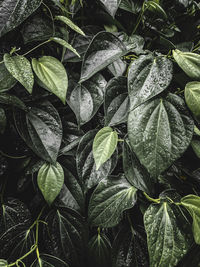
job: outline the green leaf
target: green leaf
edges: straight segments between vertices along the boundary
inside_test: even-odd
[[[87,242],[86,244],[87,236],[87,227],[85,222],[82,216],[78,213],[73,210],[65,208],[59,208],[59,210],[54,210],[52,209],[46,217],[44,222],[47,222],[44,233],[44,245],[47,251],[51,251],[55,256],[60,258],[70,264],[68,266],[87,266],[83,263],[85,263],[86,250]]]
[[[111,0],[113,1],[107,0],[99,0],[103,5],[106,11],[113,17],[114,17],[120,4],[121,0]]]
[[[100,233],[92,237],[88,244],[88,253],[91,264],[88,266],[93,266],[100,267],[104,266],[105,267],[110,267],[111,265],[111,245],[110,241],[106,235],[102,233]]]
[[[200,82],[194,81],[186,84],[185,91],[185,100],[187,105],[192,112],[196,117],[200,117]]]
[[[143,191],[148,193],[152,193],[154,191],[153,182],[144,166],[142,166],[135,154],[132,150],[129,143],[128,144],[128,140],[124,140],[123,149],[123,167],[124,173],[127,179],[130,183],[132,185],[136,188]]]
[[[112,126],[117,125],[119,124],[127,121],[128,112],[129,108],[129,100],[127,92],[127,79],[124,77],[121,76],[114,78],[109,81],[106,87],[105,94],[104,106],[105,116],[105,125]]]
[[[181,199],[181,204],[187,209],[191,216],[192,216],[193,220],[192,228],[195,241],[198,244],[200,244],[200,234],[199,236],[200,228],[200,197],[195,195],[187,195]]]
[[[82,82],[88,79],[98,72],[106,67],[126,53],[127,53],[126,46],[125,48],[124,44],[120,41],[121,40],[111,33],[105,32],[100,32],[93,38],[85,54],[82,65],[80,82]]]
[[[40,189],[44,197],[44,198],[48,204],[49,205],[51,205],[60,192],[62,188],[64,181],[64,172],[62,167],[58,162],[54,165],[45,163],[39,170],[37,178],[37,182]]]
[[[191,78],[196,80],[200,80],[200,55],[196,53],[188,52],[181,52],[180,50],[176,49],[174,50],[173,51],[173,56],[175,60],[181,69]]]
[[[70,107],[73,111],[75,113],[78,125],[82,126],[83,125],[92,119],[92,118],[97,112],[99,108],[102,104],[104,95],[105,87],[107,83],[103,76],[101,74],[97,74],[94,76],[89,80],[81,84],[78,83],[73,80],[69,80],[69,86],[67,96],[67,102]]]
[[[2,259],[0,259],[0,267],[4,267],[8,266],[8,262],[6,260]]]
[[[32,66],[34,71],[37,76],[41,81],[49,90],[51,92],[54,94],[65,104],[68,85],[68,77],[65,69],[62,63],[57,59],[53,57],[49,56],[44,56],[38,59],[38,60],[34,58],[32,60]]]
[[[100,130],[99,130],[94,139],[93,146],[93,153],[97,171],[103,163],[104,163],[111,157],[115,150],[117,146],[118,140],[118,135],[116,131],[113,131],[111,127],[105,127]]]
[[[9,2],[6,0],[1,0],[0,9],[0,15],[1,19],[0,26],[0,36],[2,36],[8,32],[15,28],[19,25],[26,19],[40,6],[41,2],[41,0],[25,0],[21,1],[11,0]]]
[[[9,72],[11,73],[13,77],[21,83],[26,89],[29,93],[32,93],[32,91],[34,83],[34,77],[31,66],[30,62],[23,56],[12,56],[8,54],[5,54],[4,57],[4,63]]]
[[[27,110],[26,106],[25,105],[17,96],[4,93],[1,93],[0,96],[0,103],[6,105],[10,105],[12,107],[16,107],[25,111]]]
[[[55,19],[62,21],[64,23],[73,30],[82,35],[85,36],[85,33],[76,25],[68,18],[64,16],[56,16]]]
[[[193,135],[194,127],[194,123],[189,114],[185,106],[183,99],[171,93],[165,99],[159,98],[151,100],[138,107],[129,113],[128,122],[128,133],[131,146],[142,165],[144,165],[150,174],[155,178],[164,171],[177,159],[182,155],[189,145]]]
[[[193,150],[198,158],[200,158],[200,141],[198,140],[192,140],[191,145]]]
[[[159,204],[151,204],[144,214],[144,222],[145,228],[147,235],[147,239],[150,261],[150,267],[172,267],[176,266],[180,259],[186,254],[190,244],[188,240],[186,235],[181,227],[181,222],[178,223],[180,214],[178,212],[175,205],[171,205],[166,202]]]
[[[56,266],[61,267],[69,267],[69,265],[67,263],[60,259],[52,255],[46,254],[40,254],[39,256],[39,260],[38,258],[32,263],[30,267],[52,267]]]
[[[145,7],[149,10],[154,13],[160,14],[163,18],[167,19],[167,15],[163,8],[156,2],[154,1],[149,1],[145,3]]]
[[[125,62],[123,60],[119,59],[115,61],[108,66],[108,69],[113,75],[114,76],[116,77],[121,76],[123,75],[125,71],[127,66]]]
[[[7,91],[13,87],[17,82],[17,81],[10,73],[5,66],[4,62],[3,64],[2,62],[0,65],[0,91],[1,93]]]
[[[110,159],[105,162],[97,171],[96,168],[96,163],[95,165],[92,149],[93,141],[95,136],[97,132],[96,130],[93,130],[88,132],[84,135],[80,141],[77,151],[76,156],[77,169],[79,177],[81,180],[83,184],[84,188],[84,192],[86,192],[91,188],[97,185],[102,179],[107,177],[110,173],[111,174],[117,163],[117,158],[118,154],[116,150]]]
[[[159,56],[155,57],[151,54],[147,55],[141,55],[138,59],[134,60],[129,69],[128,76],[128,88],[130,100],[130,108],[131,110],[135,108],[164,91],[168,87],[170,83],[172,78],[173,66],[170,60],[163,56]]]
[[[124,266],[129,267],[149,267],[148,257],[148,253],[146,241],[141,235],[132,228],[132,232],[131,229],[125,226],[119,231],[113,243],[112,248],[112,267],[120,267]]]
[[[5,130],[7,121],[6,116],[4,109],[0,108],[0,133],[3,134]]]
[[[55,42],[61,45],[70,50],[79,57],[80,57],[79,53],[76,51],[77,50],[73,48],[69,43],[62,39],[57,37],[51,37],[50,40]]]
[[[54,256],[47,254],[40,254],[39,259],[37,258],[31,265],[31,267],[52,267],[56,266],[61,267],[69,267],[69,265],[67,263],[60,259]]]
[[[137,198],[137,194],[136,196],[137,189],[130,185],[124,176],[110,176],[100,182],[95,190],[92,195],[89,203],[88,212],[89,221],[92,226],[106,227],[112,227],[118,224],[122,218],[122,213],[126,210],[131,208],[135,205]]]

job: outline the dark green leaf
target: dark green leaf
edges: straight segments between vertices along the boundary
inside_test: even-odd
[[[176,213],[178,212],[174,204],[171,205],[166,202],[159,204],[151,204],[144,214],[144,221],[145,227],[147,234],[148,247],[150,259],[150,267],[174,267],[179,261],[187,252],[189,248],[190,244],[186,235],[178,223],[178,216],[181,215]]]
[[[78,124],[82,126],[86,123],[91,120],[91,119],[96,113],[103,102],[104,91],[106,85],[106,81],[102,75],[98,74],[97,74],[89,80],[83,83],[84,84],[79,84],[75,82],[72,80],[69,81],[69,88],[67,96],[67,102],[75,114],[77,119]]]
[[[82,82],[88,79],[98,72],[106,67],[126,53],[127,53],[126,48],[123,44],[116,36],[111,33],[105,32],[101,32],[96,35],[95,36],[91,42],[85,54],[82,66],[80,82]]]
[[[36,259],[31,265],[31,267],[69,267],[69,265],[67,263],[60,259],[51,255],[45,254],[40,254],[40,255],[39,259]]]
[[[10,0],[9,2],[6,0],[1,0],[0,7],[0,15],[1,19],[0,26],[0,36],[1,36],[10,31],[19,25],[27,18],[40,6],[41,2],[41,0],[26,0],[22,1]]]
[[[144,165],[152,176],[156,177],[165,170],[177,159],[182,155],[189,145],[192,138],[194,127],[194,123],[189,115],[182,98],[178,97],[177,95],[169,94],[166,99],[158,98],[145,103],[129,113],[128,124],[128,131],[130,143],[142,165]]]
[[[62,39],[57,37],[51,37],[50,40],[55,42],[70,50],[79,57],[80,57],[80,56],[76,50],[76,49],[73,48],[69,43]]]
[[[116,78],[111,79],[107,85],[105,93],[104,107],[105,115],[105,125],[112,126],[117,125],[123,122],[127,121],[128,112],[129,108],[129,100],[127,92],[127,78],[121,76]]]
[[[124,173],[127,179],[130,183],[131,184],[138,189],[148,193],[152,193],[154,191],[153,182],[144,166],[142,166],[134,152],[132,150],[127,140],[124,140],[123,153],[123,167]]]
[[[111,0],[113,1],[107,0],[99,0],[103,5],[106,11],[113,17],[114,17],[120,4],[121,0]]]
[[[10,89],[17,83],[17,81],[9,72],[5,66],[4,62],[3,64],[2,62],[0,65],[0,91],[1,93]]]
[[[4,109],[0,108],[0,133],[3,134],[5,130],[7,121],[6,116]]]
[[[61,190],[64,182],[64,172],[62,167],[58,162],[54,165],[45,163],[39,170],[37,178],[37,182],[40,189],[47,203],[50,205],[54,202],[55,198],[57,197]]]
[[[198,140],[192,140],[191,145],[197,157],[200,158],[200,141]]]
[[[110,267],[111,265],[111,254],[110,256],[111,250],[111,244],[108,238],[105,234],[101,233],[102,234],[98,234],[92,237],[88,244],[89,250],[89,259],[91,263],[90,266],[102,267],[102,266],[106,267]]]
[[[2,104],[9,105],[13,107],[16,107],[23,110],[26,110],[26,106],[25,105],[19,98],[14,95],[6,94],[7,93],[3,93],[1,94],[0,95],[0,103]]]
[[[4,57],[4,61],[5,65],[8,70],[16,80],[18,80],[26,89],[29,93],[33,93],[32,92],[34,81],[34,77],[31,66],[30,62],[23,56],[10,56],[9,54],[5,54]]]
[[[105,179],[101,180],[97,187],[93,193],[90,200],[88,210],[88,215],[90,224],[94,226],[106,227],[112,227],[118,224],[122,218],[122,213],[126,210],[131,208],[135,205],[137,198],[137,194],[136,196],[137,189],[130,185],[124,176],[110,176]]]
[[[117,152],[115,152],[111,158],[106,162],[97,170],[96,171],[96,167],[92,151],[92,146],[94,138],[97,132],[96,130],[92,130],[85,134],[81,140],[78,147],[76,157],[78,175],[84,185],[84,191],[86,192],[91,188],[98,184],[102,179],[107,177],[110,173],[111,174],[117,163]]]
[[[151,53],[148,55],[141,55],[138,59],[134,60],[129,69],[128,76],[128,88],[130,100],[130,109],[133,109],[159,94],[167,88],[171,82],[173,66],[170,60],[163,56],[154,57]]]

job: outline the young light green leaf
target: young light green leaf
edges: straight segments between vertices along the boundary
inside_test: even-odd
[[[2,259],[0,259],[0,267],[4,267],[8,266],[8,262],[6,260]]]
[[[151,100],[141,105],[129,113],[128,122],[128,132],[130,144],[132,147],[142,165],[144,165],[150,174],[155,178],[164,171],[177,159],[185,152],[191,141],[194,129],[194,123],[188,112],[183,99],[176,95],[170,93],[165,99],[159,98]]]
[[[64,172],[62,167],[57,161],[55,165],[45,163],[40,169],[38,173],[37,180],[38,185],[44,197],[44,198],[48,204],[49,205],[51,205],[60,192],[62,188],[64,181]]]
[[[96,169],[98,170],[102,164],[108,160],[111,157],[115,150],[117,146],[118,140],[118,135],[116,131],[113,131],[111,127],[104,127],[97,133],[94,139],[93,146],[93,152],[94,158],[96,165]]]
[[[32,60],[32,64],[34,72],[41,81],[48,89],[51,92],[61,99],[64,105],[65,104],[68,85],[68,77],[65,69],[62,63],[57,59],[53,57],[49,56],[44,56],[38,59],[38,60],[34,58]]]
[[[176,211],[176,206],[171,205],[166,202],[159,204],[152,204],[146,211],[144,215],[144,222],[145,228],[147,235],[147,239],[150,261],[150,267],[172,267],[176,266],[180,259],[186,254],[188,249],[189,249],[190,243],[187,239],[187,235],[183,230],[181,225],[182,221],[179,221],[179,225],[176,221],[180,219],[178,211]]]
[[[193,223],[192,227],[194,238],[196,243],[200,245],[200,209],[200,197],[195,195],[187,195],[181,199],[181,203],[188,211],[192,217],[193,219]]]
[[[79,57],[80,57],[79,53],[77,52],[75,48],[72,47],[69,43],[62,39],[57,37],[52,37],[49,39],[63,46],[71,51]]]
[[[15,79],[19,81],[27,90],[30,93],[32,93],[32,91],[34,83],[34,77],[31,66],[30,62],[23,56],[12,56],[8,54],[5,54],[4,57],[4,63],[7,69],[12,75]]]
[[[188,52],[183,52],[177,49],[176,49],[174,50],[173,51],[173,56],[175,60],[181,69],[191,78],[196,80],[200,80],[200,55],[196,53]]]
[[[64,16],[56,16],[55,19],[62,21],[64,23],[73,30],[82,35],[85,36],[85,33],[76,25],[68,18]]]
[[[105,227],[112,227],[116,225],[120,222],[122,215],[123,211],[131,208],[135,205],[137,198],[137,194],[136,196],[137,189],[130,185],[124,176],[110,176],[105,179],[101,180],[91,197],[88,210],[88,215],[90,224],[94,226]]]
[[[192,112],[197,118],[200,117],[200,82],[194,81],[186,84],[185,91],[185,100],[187,105]]]
[[[4,109],[0,108],[0,133],[3,134],[5,130],[6,126],[7,118],[6,120],[6,115]]]

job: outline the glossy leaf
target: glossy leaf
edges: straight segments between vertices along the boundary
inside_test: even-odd
[[[132,150],[128,141],[124,139],[123,150],[123,167],[124,173],[128,181],[136,188],[143,191],[148,193],[152,193],[154,191],[153,182],[149,174],[144,166],[142,166],[134,152]]]
[[[117,77],[110,80],[106,87],[105,94],[104,102],[105,118],[105,125],[112,126],[117,125],[123,122],[126,122],[128,114],[129,106],[129,100],[127,92],[127,80],[125,77],[119,76],[121,77]]]
[[[3,134],[5,130],[7,121],[6,116],[4,109],[0,108],[0,133]]]
[[[94,76],[89,80],[81,84],[78,83],[72,80],[69,81],[69,87],[67,97],[67,102],[68,104],[75,114],[77,119],[78,125],[83,125],[89,121],[91,120],[91,119],[96,113],[103,102],[104,91],[106,85],[106,81],[102,75],[98,74]]]
[[[64,40],[60,38],[56,37],[51,37],[50,40],[55,42],[70,50],[79,57],[80,57],[80,56],[76,50],[77,49],[75,49],[68,43]]]
[[[118,59],[108,66],[109,71],[116,77],[121,76],[123,75],[125,71],[127,66],[125,62],[123,61],[124,60]]]
[[[69,267],[69,265],[67,263],[60,259],[51,255],[47,254],[40,254],[40,255],[39,259],[36,259],[31,265],[31,267],[55,267],[53,266],[62,267]]]
[[[128,128],[129,140],[132,148],[142,165],[146,167],[148,171],[153,177],[157,177],[161,173],[167,169],[172,163],[182,155],[189,145],[191,141],[193,133],[194,125],[193,121],[189,115],[182,99],[175,95],[169,94],[166,99],[158,98],[145,103],[129,113],[128,122]]]
[[[17,81],[10,73],[5,66],[5,64],[3,63],[1,64],[0,65],[0,91],[1,93],[7,91],[13,87],[17,82]]]
[[[39,170],[37,178],[37,182],[40,189],[44,197],[44,198],[49,205],[51,205],[60,192],[62,188],[64,181],[64,172],[62,166],[57,162],[55,165],[55,166],[51,164],[47,164],[45,163]]]
[[[171,81],[172,77],[173,66],[171,61],[165,57],[161,56],[154,57],[154,56],[150,54],[148,55],[141,55],[138,59],[134,60],[129,69],[128,76],[128,89],[130,100],[130,110],[131,110],[146,102],[148,100],[154,97],[164,91],[169,85]]]
[[[185,100],[187,105],[192,112],[196,117],[200,117],[200,82],[194,81],[195,82],[190,82],[186,84],[185,91]]]
[[[116,13],[121,1],[122,0],[115,0],[111,1],[107,0],[100,0],[100,1],[103,5],[106,11],[113,17],[115,16],[115,12]]]
[[[181,69],[191,78],[196,80],[200,80],[200,55],[196,53],[188,52],[181,52],[180,50],[176,49],[177,50],[173,50],[173,56],[175,60]]]
[[[126,210],[131,208],[135,205],[137,198],[136,194],[137,190],[132,186],[128,182],[123,176],[110,176],[105,179],[101,180],[91,197],[89,204],[88,213],[89,221],[92,226],[106,227],[112,227],[118,224],[122,218],[122,213]]]
[[[32,66],[34,71],[37,76],[49,91],[56,95],[56,96],[62,100],[63,104],[65,104],[68,85],[68,77],[65,69],[62,63],[57,59],[53,57],[49,56],[44,56],[38,59],[38,60],[34,58],[32,60]]]
[[[113,131],[111,127],[105,127],[100,130],[99,130],[94,139],[93,146],[92,151],[93,149],[93,154],[96,166],[97,171],[98,170],[102,164],[106,162],[112,155],[114,152],[117,146],[118,140],[118,135],[116,131]]]
[[[95,36],[91,42],[85,54],[82,65],[80,82],[82,82],[88,79],[98,72],[106,67],[126,53],[127,53],[126,48],[123,44],[116,36],[111,33],[105,32],[101,32],[96,35]]]
[[[123,266],[130,267],[149,267],[148,256],[148,254],[146,242],[141,235],[137,232],[136,231],[132,232],[127,227],[123,227],[119,232],[116,237],[113,244],[112,249],[112,267],[119,267]]]
[[[9,54],[5,54],[4,57],[4,63],[9,72],[11,73],[13,77],[21,83],[26,89],[29,93],[33,93],[32,92],[34,81],[34,77],[31,66],[30,62],[23,56],[10,56]]]
[[[182,229],[180,222],[178,225],[178,217],[176,209],[173,205],[168,204],[167,202],[164,202],[160,204],[151,204],[144,214],[144,223],[147,236],[148,247],[150,260],[150,267],[172,267],[176,266],[180,259],[186,254],[190,244],[189,243],[186,235]]]
[[[93,155],[92,150],[93,141],[95,136],[97,132],[96,130],[92,130],[85,134],[80,141],[77,151],[76,157],[77,169],[79,177],[81,180],[84,186],[84,191],[86,192],[91,188],[98,184],[102,179],[107,177],[110,173],[111,174],[117,163],[117,151],[115,151],[112,157],[108,160],[97,170],[96,169],[96,164],[95,164]]]
[[[40,6],[41,2],[41,0],[28,0],[20,1],[12,0],[8,2],[7,0],[1,0],[0,7],[0,17],[2,18],[0,24],[0,36],[1,36],[15,28],[19,25],[27,18]]]
[[[192,217],[193,219],[193,223],[192,228],[195,241],[198,244],[200,244],[200,237],[199,233],[200,229],[200,197],[195,195],[187,195],[181,199],[181,203],[188,211]]]
[[[68,17],[62,16],[56,16],[55,19],[62,21],[64,23],[73,30],[80,34],[84,36],[85,34],[80,28],[71,21]]]
[[[45,245],[48,250],[53,255],[69,263],[69,266],[79,266],[84,265],[85,251],[86,246],[87,230],[85,223],[82,217],[76,212],[72,210],[64,208],[60,208],[60,209],[56,211],[54,210],[50,211],[45,220],[48,224],[45,229],[44,235],[45,237]]]
[[[88,254],[91,264],[88,266],[93,266],[100,267],[104,266],[105,267],[110,267],[111,265],[111,244],[108,238],[105,234],[101,233],[101,234],[99,233],[91,238],[88,245],[89,250]]]

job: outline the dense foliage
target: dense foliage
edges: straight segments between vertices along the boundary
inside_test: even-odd
[[[0,0],[0,135],[0,266],[111,267],[195,267],[200,266],[200,72],[200,5],[198,0],[59,0]]]

